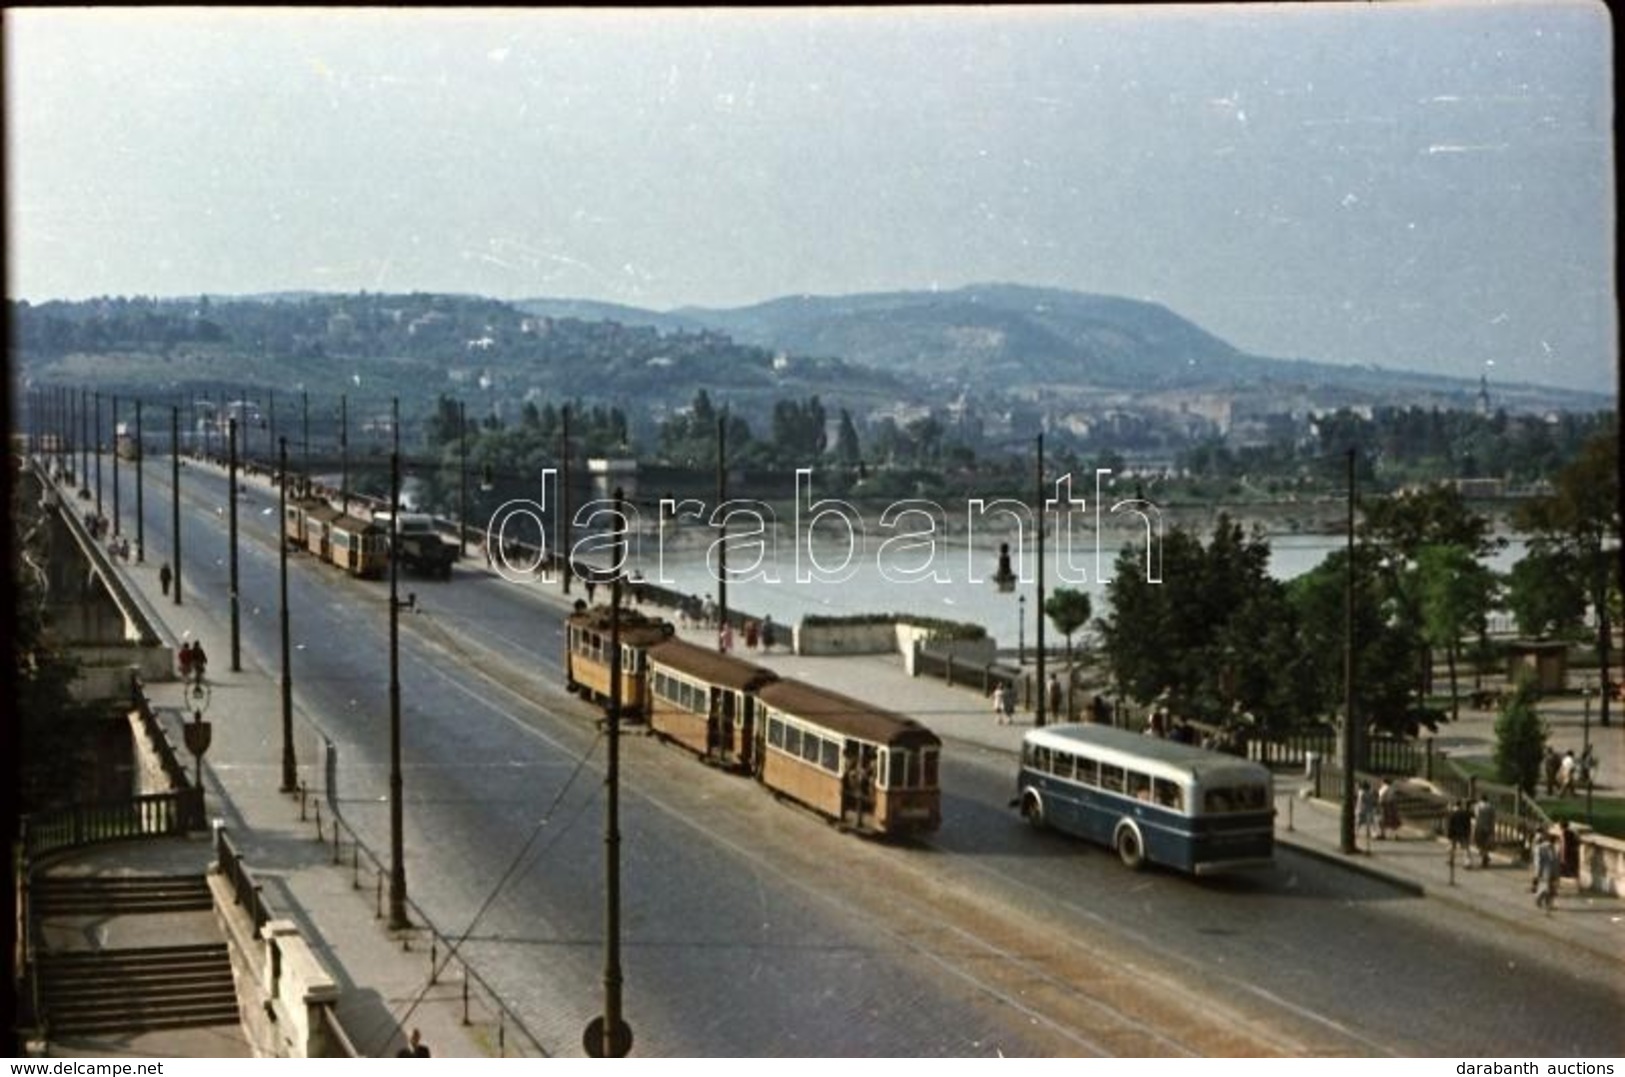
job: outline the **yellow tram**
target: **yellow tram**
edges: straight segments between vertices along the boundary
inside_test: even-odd
[[[610,607],[590,607],[578,601],[576,610],[566,621],[565,676],[567,689],[597,703],[608,704],[611,696],[612,623]],[[675,630],[669,623],[623,607],[620,612],[621,684],[621,717],[640,718],[646,713],[647,683],[644,658],[647,648],[671,637]]]
[[[761,783],[859,831],[889,834],[935,831],[941,823],[939,772],[941,741],[933,732],[914,720],[831,691],[789,679],[780,679],[759,688],[758,726],[763,732]]]
[[[673,637],[648,648],[649,726],[654,732],[685,747],[699,755],[752,774],[759,773],[760,765],[757,689],[778,678],[772,670]]]

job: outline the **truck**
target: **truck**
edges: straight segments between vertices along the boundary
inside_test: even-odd
[[[395,526],[398,549],[392,551],[393,556],[398,556],[403,569],[428,578],[449,580],[452,573],[452,566],[458,555],[456,544],[444,538],[436,528],[433,518],[428,513],[401,512]],[[391,513],[387,511],[373,513],[373,520],[389,532],[391,528]]]

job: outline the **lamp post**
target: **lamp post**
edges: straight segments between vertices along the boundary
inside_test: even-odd
[[[1023,594],[1018,596],[1018,666],[1024,666],[1025,659],[1024,642],[1026,596]]]

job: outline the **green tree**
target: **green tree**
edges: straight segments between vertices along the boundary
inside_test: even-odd
[[[835,446],[835,454],[838,461],[847,468],[856,467],[861,462],[862,456],[858,433],[849,411],[844,407],[839,410],[839,422]]]
[[[1536,708],[1537,693],[1532,678],[1525,677],[1519,681],[1511,698],[1504,703],[1495,723],[1496,744],[1494,757],[1497,774],[1500,781],[1517,787],[1527,795],[1534,796],[1540,775],[1547,736],[1547,729]]]
[[[1044,604],[1044,611],[1056,629],[1066,637],[1068,667],[1072,665],[1072,635],[1087,623],[1092,614],[1092,602],[1089,593],[1065,587],[1058,588],[1047,597]]]
[[[1565,550],[1548,548],[1530,551],[1514,565],[1509,575],[1507,600],[1521,633],[1531,638],[1544,639],[1572,633],[1582,625],[1586,604],[1586,592],[1581,573],[1571,553]]]
[[[1395,624],[1381,579],[1381,552],[1366,543],[1354,548],[1353,644],[1356,720],[1398,734],[1410,734],[1431,719],[1417,704],[1415,675],[1419,643],[1416,636]],[[1289,602],[1295,613],[1298,630],[1297,656],[1302,696],[1313,714],[1326,715],[1341,711],[1345,695],[1345,663],[1348,551],[1338,549],[1315,568],[1288,584]]]
[[[1110,613],[1101,622],[1103,654],[1122,693],[1143,701],[1166,696],[1170,707],[1193,718],[1220,723],[1237,708],[1255,713],[1265,724],[1288,725],[1305,717],[1300,646],[1294,640],[1296,623],[1283,586],[1268,574],[1269,546],[1260,533],[1249,534],[1227,517],[1221,517],[1206,548],[1193,534],[1175,528],[1161,542],[1162,583],[1150,583],[1145,576],[1143,549],[1128,547],[1119,554],[1106,595]]]
[[[1620,546],[1619,461],[1617,434],[1612,430],[1585,442],[1577,459],[1556,475],[1554,493],[1525,503],[1514,512],[1514,526],[1532,536],[1529,544],[1532,552],[1561,552],[1572,558],[1597,618],[1596,639],[1600,666],[1606,679],[1610,668],[1610,594]],[[1610,692],[1601,695],[1600,723],[1610,725]]]
[[[1458,545],[1429,545],[1419,550],[1418,563],[1424,636],[1431,646],[1445,649],[1449,673],[1452,721],[1459,719],[1458,661],[1463,637],[1469,633],[1480,636],[1484,633],[1494,588],[1494,574],[1477,561],[1467,549]]]

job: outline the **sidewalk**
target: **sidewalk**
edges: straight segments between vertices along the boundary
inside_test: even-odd
[[[462,980],[456,961],[441,971],[438,985],[429,986],[430,936],[413,911],[414,927],[397,933],[375,914],[376,893],[367,857],[362,855],[359,890],[353,879],[350,843],[345,840],[342,864],[333,864],[332,814],[321,804],[328,841],[316,839],[314,816],[322,785],[320,739],[296,710],[296,754],[300,784],[311,790],[302,821],[300,795],[281,793],[280,689],[276,671],[256,665],[244,647],[240,673],[230,670],[230,625],[207,614],[188,592],[181,607],[163,593],[157,576],[164,554],[150,547],[144,564],[115,564],[164,640],[178,650],[183,639],[201,640],[208,657],[205,715],[214,733],[203,767],[208,815],[224,823],[227,835],[262,888],[275,916],[294,920],[339,987],[337,1019],[360,1052],[368,1057],[393,1056],[414,1027],[436,1057],[496,1057],[499,1053],[496,1014],[478,989],[471,988],[470,1025],[463,1025]],[[147,694],[189,771],[195,761],[185,751],[180,726],[193,710],[179,681],[147,684]],[[505,1031],[505,1055],[537,1056],[542,1052],[509,1023]],[[197,858],[205,865],[214,858],[208,840],[193,841]]]
[[[1567,881],[1551,916],[1537,910],[1529,890],[1529,870],[1508,855],[1496,854],[1489,868],[1466,870],[1459,862],[1452,878],[1445,841],[1426,831],[1406,827],[1399,836],[1352,855],[1341,853],[1341,805],[1332,801],[1305,798],[1307,783],[1301,776],[1276,775],[1277,842],[1303,853],[1377,877],[1416,895],[1460,905],[1523,930],[1541,931],[1564,945],[1581,947],[1613,960],[1625,955],[1625,901],[1611,896],[1576,893]],[[826,657],[796,656],[785,651],[748,653],[741,648],[734,653],[776,671],[916,718],[943,738],[1011,755],[1012,784],[1022,737],[1031,727],[1031,715],[1018,712],[1015,725],[996,725],[991,702],[974,691],[929,678],[909,677],[898,655]],[[678,634],[700,645],[715,646],[714,632],[681,627]],[[1466,720],[1450,730],[1457,742],[1469,738],[1475,726]],[[1599,735],[1593,715],[1592,734],[1595,743]],[[1618,721],[1611,734],[1622,735]]]

